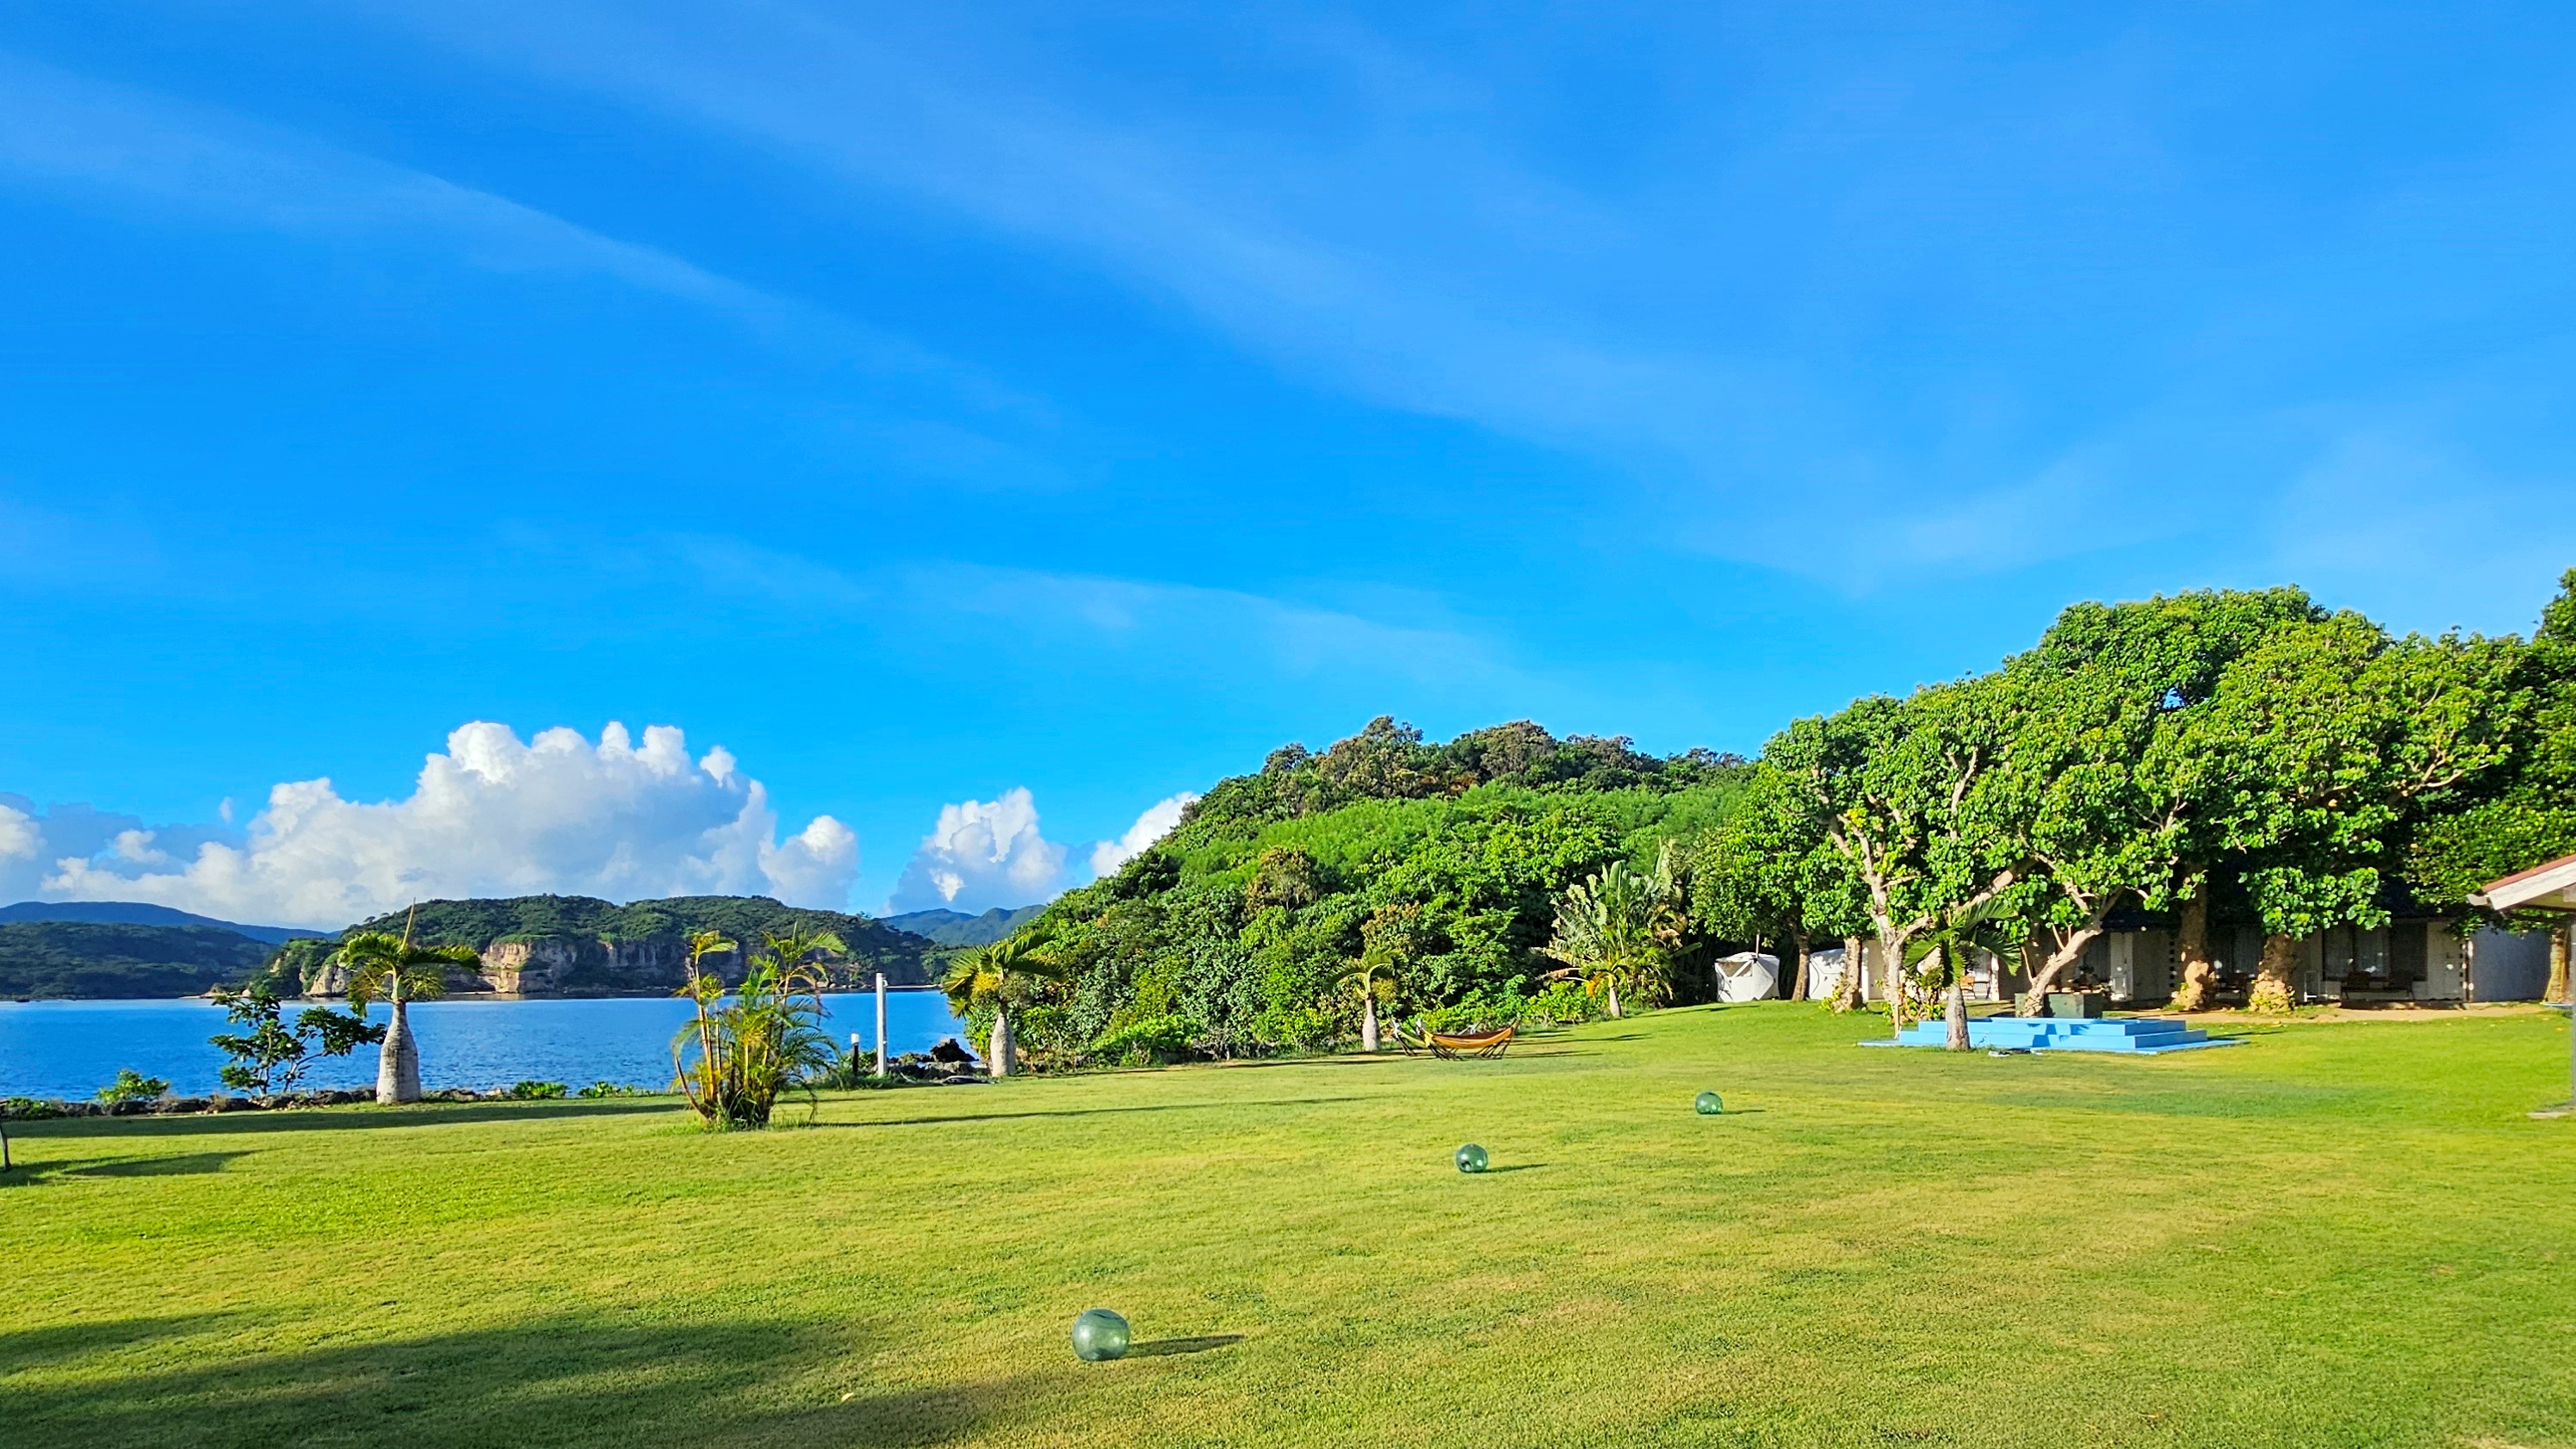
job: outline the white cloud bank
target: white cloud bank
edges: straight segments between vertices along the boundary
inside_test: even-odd
[[[1031,790],[1016,786],[989,803],[970,799],[943,807],[935,829],[924,839],[896,885],[886,908],[892,914],[939,907],[976,915],[995,907],[1012,908],[1048,899],[1073,883],[1067,879],[1068,846],[1045,839]],[[1094,842],[1086,854],[1094,876],[1107,875],[1172,829],[1197,794],[1186,791],[1151,805],[1119,839]]]
[[[0,876],[32,857],[52,861],[40,889],[50,899],[150,901],[229,920],[333,928],[422,899],[559,892],[625,900],[685,894],[769,894],[794,904],[844,910],[858,869],[858,838],[838,820],[822,815],[782,839],[764,787],[719,746],[693,761],[678,727],[648,726],[639,747],[621,724],[606,725],[595,745],[573,728],[549,728],[523,743],[507,725],[473,721],[450,734],[446,753],[428,755],[411,797],[371,804],[342,799],[327,778],[278,784],[239,842],[202,838],[204,831],[93,830],[67,851],[47,850],[50,823],[0,802]]]
[[[1105,877],[1169,832],[1178,824],[1184,811],[1201,797],[1195,792],[1184,791],[1151,805],[1118,840],[1097,842],[1090,853],[1094,877]]]

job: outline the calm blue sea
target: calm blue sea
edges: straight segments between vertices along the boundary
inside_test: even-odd
[[[501,1087],[527,1079],[559,1081],[576,1087],[600,1080],[659,1090],[673,1079],[669,1041],[689,1015],[688,1003],[671,997],[605,999],[457,1000],[415,1004],[410,1008],[426,1087]],[[215,1091],[223,1058],[207,1038],[229,1028],[219,1007],[193,1000],[0,1002],[0,1095],[86,1099],[124,1067],[172,1082],[173,1090],[190,1096]],[[939,992],[915,990],[888,993],[889,1032],[895,1053],[925,1050],[961,1029]],[[376,1072],[375,1048],[363,1048],[352,1057],[320,1061],[300,1084],[306,1087],[372,1087]],[[852,1031],[874,1046],[873,994],[857,993],[825,997],[835,1041],[846,1048]],[[387,1014],[379,1005],[369,1017],[381,1023]]]

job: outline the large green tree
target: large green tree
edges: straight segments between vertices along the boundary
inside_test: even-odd
[[[1833,715],[1797,721],[1766,745],[1764,757],[1796,787],[1798,807],[1858,888],[1863,913],[1886,964],[1892,1025],[1901,1031],[1913,1012],[1905,963],[1921,956],[1908,948],[1924,933],[1956,924],[2022,886],[2030,866],[2026,843],[2011,825],[2010,776],[2004,767],[2016,717],[2016,682],[2001,675],[1924,687],[1905,699],[1870,696]]]
[[[2528,694],[2514,684],[2519,641],[2454,635],[2394,639],[2370,620],[2349,611],[2273,631],[2225,670],[2198,739],[2219,782],[2213,813],[2218,843],[2238,858],[2238,878],[2266,936],[2248,1006],[2269,1012],[2291,1006],[2299,939],[2338,925],[2378,925],[2388,918],[2385,894],[2397,865],[2392,847],[2410,825],[2460,799],[2511,756],[2510,742],[2528,706]]]
[[[1750,768],[1730,818],[1703,839],[1691,873],[1691,907],[1700,929],[1710,937],[1758,943],[1766,939],[1788,946],[1790,978],[1785,987],[1791,1000],[1806,998],[1811,950],[1816,939],[1857,935],[1866,921],[1855,878],[1828,842],[1817,811],[1802,798],[1799,782],[1767,759]]]

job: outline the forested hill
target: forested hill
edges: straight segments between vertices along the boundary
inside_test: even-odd
[[[217,926],[24,920],[0,923],[0,996],[15,998],[124,998],[179,997],[200,994],[213,986],[239,981],[257,969],[277,947]]]
[[[1527,721],[1472,732],[1438,745],[1385,717],[1320,753],[1292,744],[1272,753],[1258,772],[1218,782],[1169,835],[1106,879],[1057,899],[1033,924],[1066,976],[1036,987],[1037,999],[1016,1019],[1023,1043],[1077,1052],[1121,1031],[1178,1035],[1220,1052],[1331,1041],[1350,1027],[1333,985],[1354,959],[1372,951],[1407,962],[1407,999],[1457,1008],[1538,993],[1554,963],[1535,954],[1550,936],[1556,900],[1568,886],[1617,859],[1652,870],[1662,839],[1695,839],[1724,821],[1746,768],[1742,760],[1705,751],[1655,758],[1616,738],[1557,737]]]
[[[1013,909],[996,907],[977,915],[936,908],[884,917],[884,925],[926,938],[942,946],[980,946],[1005,939],[1044,908],[1040,904]]]
[[[768,897],[677,897],[616,904],[595,898],[542,895],[517,898],[425,901],[414,911],[393,912],[354,925],[340,935],[363,930],[404,932],[423,944],[465,945],[483,954],[488,963],[526,969],[524,980],[500,979],[500,988],[539,992],[611,992],[662,990],[678,984],[690,934],[714,929],[756,953],[766,933],[829,931],[850,948],[835,972],[856,984],[882,971],[893,985],[924,984],[932,978],[937,944],[867,917],[785,905]],[[335,939],[289,943],[268,963],[267,972],[280,989],[313,989],[327,985],[325,964],[339,942]],[[729,977],[739,976],[740,956],[709,962]]]

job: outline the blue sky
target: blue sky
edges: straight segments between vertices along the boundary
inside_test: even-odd
[[[1178,18],[1121,7],[437,3],[18,6],[0,33],[0,650],[17,665],[0,729],[0,893],[110,893],[209,843],[242,847],[273,785],[328,777],[342,805],[408,800],[458,727],[683,729],[688,760],[728,752],[665,817],[650,749],[555,778],[518,863],[472,885],[739,882],[752,866],[546,874],[570,837],[656,819],[629,856],[738,815],[758,779],[782,843],[820,814],[848,829],[775,877],[875,910],[960,805],[1036,850],[959,898],[989,904],[1085,875],[1092,844],[1291,737],[1319,744],[1390,712],[1439,735],[1504,719],[1750,752],[1788,717],[1993,663],[2073,599],[2291,581],[2407,629],[2525,630],[2576,551],[2566,478],[2576,381],[2576,13],[2562,7],[1737,5],[1248,9]],[[456,877],[392,855],[353,903]],[[283,908],[288,895],[196,880],[173,903]],[[122,828],[156,834],[48,888]],[[419,812],[346,818],[348,830],[426,830]],[[476,831],[521,808],[493,774]],[[316,836],[299,872],[351,850]]]

